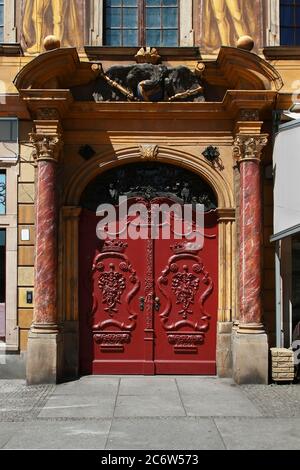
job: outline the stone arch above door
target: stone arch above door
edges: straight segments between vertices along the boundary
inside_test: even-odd
[[[112,168],[133,162],[139,162],[148,160],[142,154],[141,146],[139,147],[134,146],[118,150],[101,153],[88,162],[84,162],[77,170],[71,179],[64,192],[63,205],[78,206],[81,195],[86,186],[99,174]],[[234,206],[233,197],[233,193],[229,183],[224,177],[219,170],[215,169],[207,162],[189,153],[177,150],[172,147],[158,146],[154,145],[157,147],[157,154],[153,160],[163,163],[168,163],[176,166],[180,166],[195,173],[201,178],[208,183],[217,196],[218,204],[218,209],[232,209]]]

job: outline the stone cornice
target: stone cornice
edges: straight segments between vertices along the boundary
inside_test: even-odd
[[[264,90],[262,91],[228,90],[222,102],[203,102],[199,103],[183,102],[160,102],[156,103],[142,102],[107,102],[97,103],[90,101],[75,101],[71,103],[68,111],[68,118],[73,119],[82,119],[83,115],[88,119],[116,119],[120,120],[141,119],[158,119],[203,120],[213,119],[214,120],[227,120],[238,121],[241,111],[247,109],[248,112],[259,112],[261,119],[271,119],[273,109],[275,109],[275,104],[277,93],[273,91]],[[256,128],[261,121],[248,121],[253,123]],[[248,122],[243,120],[245,126]],[[248,131],[251,133],[252,129]]]
[[[32,118],[35,119],[56,120],[61,119],[66,115],[73,100],[72,96],[69,90],[53,90],[49,89],[43,90],[35,90],[29,89],[29,90],[20,90],[20,96],[29,111]]]

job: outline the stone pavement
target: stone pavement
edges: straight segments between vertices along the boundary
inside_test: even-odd
[[[46,385],[27,387],[23,380],[0,380],[0,449],[176,449],[209,449],[300,449],[300,385],[259,385],[237,386],[230,380],[213,377],[167,376],[143,377],[89,376],[76,381],[58,385]]]

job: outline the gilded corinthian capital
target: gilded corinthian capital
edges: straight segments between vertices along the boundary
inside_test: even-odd
[[[38,161],[51,161],[58,162],[59,154],[63,144],[62,135],[58,134],[48,135],[36,133],[30,133],[30,142],[34,145],[35,151],[34,158]]]
[[[267,144],[268,140],[268,134],[249,135],[243,134],[238,134],[235,139],[233,146],[233,156],[239,163],[243,161],[252,160],[261,161],[261,153],[263,148]]]

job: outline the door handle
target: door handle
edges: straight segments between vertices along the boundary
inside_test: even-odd
[[[144,297],[140,297],[139,300],[140,301],[139,304],[140,311],[142,311],[143,313],[145,305],[145,301]]]
[[[159,311],[160,307],[160,299],[157,297],[155,297],[154,302],[154,309],[157,311]]]

